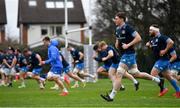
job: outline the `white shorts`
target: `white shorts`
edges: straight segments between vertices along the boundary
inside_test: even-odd
[[[58,78],[62,77],[58,74],[54,74],[54,73],[50,71],[49,73],[48,71],[47,78],[53,78],[54,77]]]
[[[175,75],[177,76],[178,75],[178,71],[177,70],[173,70],[173,68],[170,72]]]
[[[10,69],[8,68],[4,68],[3,71],[4,74],[7,75],[15,75],[15,72],[16,74],[15,68]]]

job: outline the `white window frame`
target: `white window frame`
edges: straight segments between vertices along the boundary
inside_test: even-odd
[[[35,0],[29,0],[28,3],[28,4],[30,7],[34,7],[37,6],[37,1]]]

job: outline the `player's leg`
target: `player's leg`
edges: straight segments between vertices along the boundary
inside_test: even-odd
[[[105,76],[108,76],[108,72],[106,72],[110,69],[105,69],[107,68],[103,65],[104,66],[100,66],[97,70],[97,73]]]
[[[120,64],[120,65],[117,70],[117,71],[116,73],[116,69],[110,68],[109,73],[112,73],[112,76],[110,76],[112,79],[113,88],[110,94],[106,96],[101,96],[108,101],[113,101],[114,98],[117,92],[117,90],[118,92],[121,86],[121,80],[125,72],[126,72],[124,68],[121,67],[124,67],[123,64]]]
[[[73,74],[78,75],[76,74],[80,71],[76,66],[73,70]],[[75,81],[74,85],[72,86],[71,87],[71,88],[75,88],[79,87],[78,81]]]
[[[4,69],[2,67],[0,70],[1,79],[1,83],[0,86],[5,86],[5,76]]]
[[[86,81],[83,79],[82,79],[78,76],[69,71],[69,72],[66,73],[67,75],[77,81],[80,81],[83,85],[84,88],[86,85]]]
[[[25,82],[25,77],[27,73],[27,71],[26,67],[24,67],[20,69],[20,74],[21,86],[17,87],[20,88],[25,88],[26,87]]]
[[[89,77],[94,79],[95,80],[96,80],[96,76],[88,73],[89,72],[85,72],[84,65],[84,63],[79,63],[81,64],[77,64],[77,67],[79,71],[79,74],[83,77]]]
[[[167,71],[162,72],[162,74],[171,84],[175,90],[176,92],[176,98],[180,98],[180,87],[177,83],[177,82],[172,75],[169,70],[165,70]]]
[[[132,81],[133,81],[135,88],[136,92],[139,88],[139,83],[132,75],[127,72],[125,72],[124,77],[125,77],[131,80]]]
[[[68,95],[68,92],[63,83],[60,79],[60,75],[56,74],[55,74],[52,72],[48,72],[47,79],[50,81],[55,81],[55,82],[59,87],[60,89],[61,87],[62,93],[59,95],[64,96]]]

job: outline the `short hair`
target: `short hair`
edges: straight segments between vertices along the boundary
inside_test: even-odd
[[[50,38],[46,36],[46,37],[43,38],[43,41],[49,41],[50,43]]]
[[[99,44],[100,47],[102,47],[108,44],[104,41],[101,41]]]
[[[15,50],[20,53],[21,53],[21,50],[18,48]]]
[[[118,16],[120,18],[122,18],[125,22],[126,20],[126,16],[125,12],[119,12],[115,15]]]
[[[11,45],[10,47],[9,45],[8,50],[10,50],[14,52],[15,51],[13,47]]]
[[[153,24],[150,26],[154,27],[159,28],[159,25],[157,24]]]
[[[93,45],[93,50],[96,51],[99,47],[99,42],[96,42],[94,46]]]
[[[25,48],[23,51],[23,53],[26,53],[31,50],[29,48]]]

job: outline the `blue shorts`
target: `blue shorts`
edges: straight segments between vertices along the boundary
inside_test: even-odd
[[[84,63],[79,63],[75,65],[75,69],[76,68],[79,70],[83,70],[84,68]]]
[[[158,70],[160,71],[158,72],[162,72],[168,70],[170,65],[169,62],[169,60],[160,60],[156,61],[153,67],[157,69]]]
[[[28,70],[28,68],[26,67],[22,67],[18,69],[21,71],[19,72],[27,72]]]
[[[68,67],[63,68],[64,73],[69,73],[70,71],[70,66],[66,66]]]
[[[116,64],[112,63],[111,68],[117,69],[119,65],[119,63]]]
[[[173,70],[178,70],[176,71],[180,72],[180,61],[176,62],[175,62],[170,65],[170,69]]]
[[[55,67],[57,68],[51,68],[50,71],[51,72],[54,74],[62,74],[63,69],[59,67]]]
[[[40,74],[42,70],[42,68],[34,68],[32,71],[32,73],[36,75],[40,75]]]
[[[108,73],[110,66],[105,65],[102,66]]]
[[[131,66],[137,64],[136,61],[136,55],[134,54],[123,54],[121,58],[120,63],[122,63],[126,65],[130,68]]]

